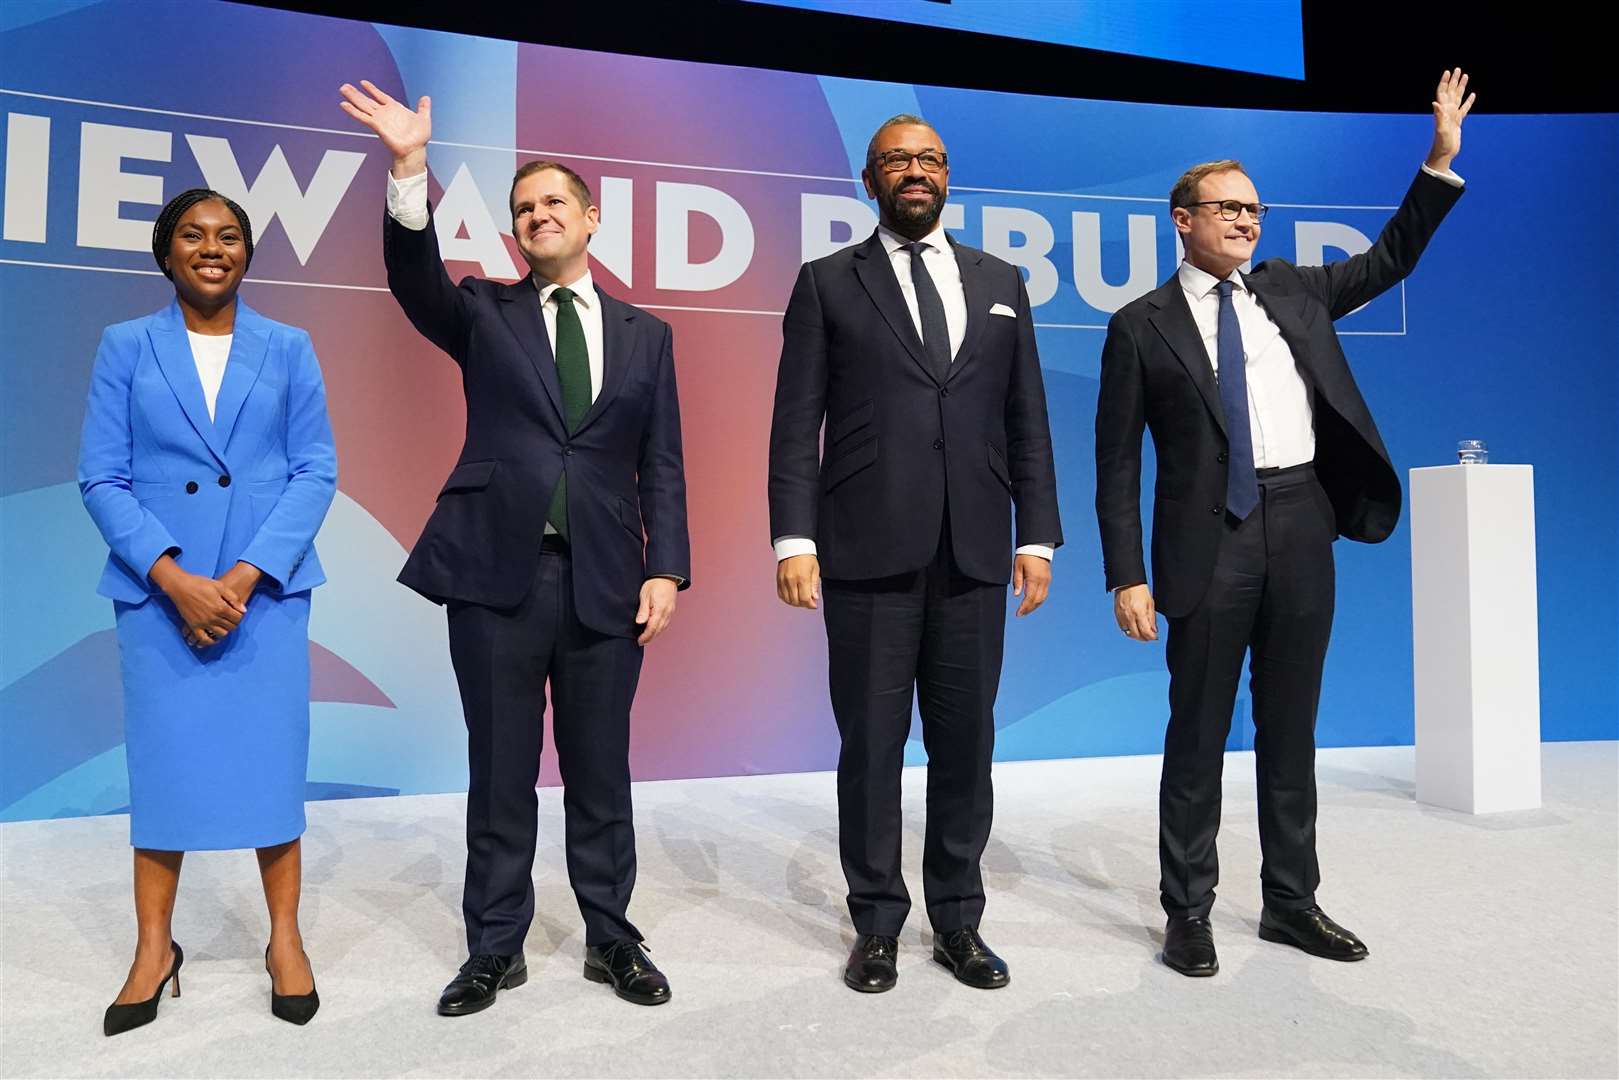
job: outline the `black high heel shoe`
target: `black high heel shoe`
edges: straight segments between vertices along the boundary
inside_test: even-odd
[[[268,959],[270,949],[267,944],[265,958],[266,971],[271,974],[271,1012],[276,1018],[300,1026],[308,1023],[318,1010],[320,1003],[312,974],[312,988],[309,993],[301,995],[282,995],[275,993],[273,975],[270,971]]]
[[[104,1014],[104,1036],[111,1036],[125,1032],[152,1022],[156,1017],[160,1000],[167,985],[173,981],[172,997],[178,998],[181,994],[179,975],[184,956],[183,951],[177,943],[171,941],[173,963],[170,972],[163,980],[152,997],[142,1002],[127,1004],[111,1004]]]

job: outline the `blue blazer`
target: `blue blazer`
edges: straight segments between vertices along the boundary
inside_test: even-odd
[[[653,315],[597,291],[603,311],[604,385],[577,430],[564,422],[556,366],[532,276],[511,284],[469,277],[458,287],[450,281],[441,259],[434,226],[412,231],[385,215],[384,253],[390,288],[413,325],[461,366],[467,413],[465,445],[398,580],[434,602],[459,601],[506,609],[519,604],[533,585],[552,490],[566,469],[575,607],[581,622],[605,635],[634,637],[640,588],[648,576],[673,576],[690,585],[691,567],[681,433],[670,327]]]
[[[326,580],[312,543],[336,490],[336,458],[320,370],[307,332],[263,317],[238,299],[233,340],[213,419],[209,415],[179,305],[105,329],[96,357],[81,441],[78,481],[86,507],[111,549],[97,592],[114,600],[138,605],[160,590],[147,577],[151,566],[168,552],[190,573],[216,577],[241,560],[260,568],[270,593],[290,594],[307,590]]]

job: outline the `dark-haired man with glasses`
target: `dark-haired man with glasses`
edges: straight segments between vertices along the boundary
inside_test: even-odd
[[[1334,960],[1357,961],[1369,955],[1362,941],[1327,917],[1316,904],[1314,725],[1336,594],[1332,543],[1339,535],[1374,544],[1391,534],[1402,506],[1401,486],[1332,325],[1407,277],[1463,186],[1450,168],[1472,100],[1460,69],[1442,76],[1433,104],[1434,136],[1429,156],[1393,217],[1369,251],[1326,267],[1310,267],[1272,258],[1245,275],[1266,214],[1253,183],[1234,159],[1188,169],[1171,191],[1171,215],[1186,254],[1175,277],[1114,314],[1104,346],[1096,426],[1097,502],[1106,578],[1120,632],[1138,642],[1157,640],[1157,612],[1167,615],[1170,710],[1160,792],[1161,902],[1168,915],[1163,962],[1187,976],[1211,976],[1219,970],[1209,919],[1216,884],[1223,756],[1245,653],[1251,656],[1263,908],[1259,936]],[[1139,499],[1144,427],[1152,433],[1158,468],[1154,506],[1152,587],[1147,584]]]
[[[971,987],[1006,986],[1009,969],[977,933],[985,899],[979,861],[990,831],[993,710],[1001,670],[1008,577],[1025,616],[1044,602],[1061,533],[1047,411],[1028,298],[1016,267],[947,237],[939,218],[948,192],[949,158],[937,131],[919,118],[901,114],[881,125],[869,143],[862,181],[880,210],[880,226],[868,240],[803,266],[787,308],[771,435],[769,496],[779,598],[793,606],[815,609],[824,595],[831,700],[841,739],[837,781],[840,851],[856,938],[844,979],[857,992],[882,992],[895,985],[897,940],[911,905],[901,873],[901,771],[915,694],[929,763],[923,877],[935,959]]]

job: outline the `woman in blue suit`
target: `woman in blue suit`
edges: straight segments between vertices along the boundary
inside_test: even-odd
[[[271,924],[267,959],[274,1015],[300,1025],[312,1017],[319,1003],[298,923],[309,724],[308,623],[311,589],[325,580],[312,543],[336,490],[335,453],[320,370],[307,332],[259,316],[236,296],[253,251],[250,222],[241,208],[217,192],[193,188],[167,204],[154,227],[153,256],[176,290],[173,302],[157,313],[107,328],[95,361],[80,454],[79,483],[86,507],[111,549],[98,592],[114,601],[123,680],[138,944],[127,982],[103,1021],[108,1036],[152,1021],[165,986],[177,997],[183,952],[171,937],[171,920],[183,854],[189,850],[256,848]]]

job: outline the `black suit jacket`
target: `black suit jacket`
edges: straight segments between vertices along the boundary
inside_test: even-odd
[[[803,536],[815,540],[824,576],[834,579],[870,579],[921,569],[935,557],[947,505],[955,564],[964,575],[993,584],[1008,581],[1012,565],[1014,505],[1018,544],[1062,542],[1045,396],[1027,296],[1019,272],[1008,263],[953,241],[968,309],[965,337],[943,384],[933,376],[888,257],[875,231],[867,241],[802,266],[786,313],[770,443],[769,490],[771,536]],[[990,314],[997,304],[1013,314]]]
[[[1154,596],[1157,609],[1174,618],[1194,611],[1209,584],[1221,535],[1227,476],[1227,438],[1216,378],[1177,276],[1114,314],[1104,346],[1096,426],[1097,505],[1107,588],[1144,583],[1140,483],[1143,427],[1151,428],[1157,464],[1152,550]],[[1420,172],[1374,245],[1362,254],[1322,267],[1302,267],[1277,258],[1265,261],[1243,279],[1279,329],[1311,394],[1316,442],[1315,465],[1338,533],[1355,541],[1378,543],[1391,535],[1401,513],[1402,486],[1341,348],[1333,323],[1398,283],[1411,272],[1442,219],[1460,197],[1462,189]]]
[[[648,576],[691,577],[680,424],[670,328],[666,322],[598,291],[603,315],[603,386],[577,432],[566,429],[556,366],[532,276],[510,285],[469,276],[455,287],[442,266],[434,226],[412,231],[385,214],[384,251],[389,287],[414,326],[460,365],[467,409],[466,443],[398,580],[435,602],[462,601],[500,608],[518,605],[533,583],[552,490],[565,468],[576,611],[583,624],[608,635],[633,636],[641,586]]]

